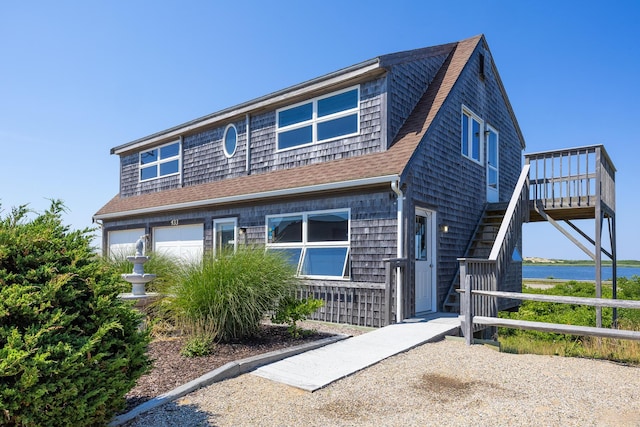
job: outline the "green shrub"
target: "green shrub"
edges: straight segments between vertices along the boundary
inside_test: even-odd
[[[207,335],[195,335],[190,338],[185,345],[181,350],[181,355],[188,357],[200,357],[209,355],[214,344],[212,338]]]
[[[127,304],[117,298],[119,277],[94,254],[91,247],[91,230],[71,231],[60,222],[64,207],[59,201],[53,201],[49,210],[31,220],[26,206],[14,208],[10,214],[0,219],[0,379],[0,420],[7,425],[47,426],[52,425],[105,425],[125,404],[125,394],[134,386],[136,381],[150,366],[145,352],[148,342],[147,334],[138,330],[140,316]]]
[[[302,329],[297,327],[297,322],[305,319],[323,306],[324,302],[321,300],[312,298],[299,300],[291,296],[284,296],[279,302],[278,307],[275,313],[272,317],[272,322],[278,324],[287,324],[289,333],[295,338],[299,338],[302,334]]]
[[[230,341],[255,335],[259,329],[260,322],[269,311],[275,309],[278,299],[294,291],[297,281],[294,268],[278,253],[260,248],[244,247],[233,253],[226,253],[216,258],[205,256],[202,263],[187,266],[182,279],[175,287],[170,300],[174,313],[188,333],[195,335],[201,333],[203,328],[217,340]]]

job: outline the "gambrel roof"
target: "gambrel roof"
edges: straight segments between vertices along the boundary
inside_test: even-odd
[[[426,133],[478,45],[485,42],[484,36],[480,35],[454,43],[382,56],[223,111],[193,121],[112,149],[112,153],[119,154],[141,149],[199,128],[249,112],[286,105],[338,82],[348,82],[385,73],[385,67],[413,55],[444,54],[448,55],[435,77],[414,109],[403,125],[389,148],[384,151],[288,169],[250,175],[130,197],[121,197],[117,195],[96,213],[94,219],[110,219],[175,210],[187,209],[294,195],[320,191],[335,191],[343,189],[387,184],[393,181],[401,181],[413,154]],[[520,140],[524,141],[504,89],[498,77],[498,82]]]

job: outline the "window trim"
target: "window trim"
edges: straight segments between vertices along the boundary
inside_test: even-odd
[[[237,150],[238,144],[238,131],[236,126],[232,123],[231,123],[227,125],[223,134],[222,143],[223,151],[226,157],[229,158],[233,157]],[[234,149],[230,154],[227,150],[226,141],[226,139],[229,129],[233,128],[235,132],[235,138]]]
[[[181,173],[182,167],[182,143],[181,139],[178,139],[165,144],[141,151],[138,154],[138,174],[139,182],[147,182],[162,178],[178,175]],[[177,143],[178,149],[178,154],[174,156],[164,159],[159,159],[160,150],[163,148]],[[177,160],[178,162],[178,170],[172,173],[163,175],[160,174],[160,167],[162,164],[171,162]],[[142,164],[142,154],[153,150],[157,150],[158,154],[158,159],[150,163]],[[155,165],[157,174],[153,178],[142,179],[142,170],[150,167]]]
[[[347,267],[349,263],[351,252],[351,208],[345,208],[341,209],[336,209],[298,212],[292,213],[265,215],[265,245],[266,249],[277,249],[298,248],[302,249],[296,270],[296,274],[301,277],[315,279],[338,280],[343,280],[347,281],[351,280],[351,275]],[[302,268],[304,264],[307,250],[313,248],[346,248],[346,253],[344,262],[342,268],[343,276],[314,275],[305,275],[301,274]],[[347,241],[334,241],[308,242],[308,220],[309,216],[334,213],[347,213]],[[272,218],[299,217],[302,216],[302,238],[300,242],[273,243],[269,243],[269,220]],[[347,274],[345,276],[345,269]]]
[[[462,156],[480,165],[483,165],[484,155],[484,131],[485,123],[481,118],[470,110],[470,109],[463,105],[462,108],[462,112],[460,120],[461,132],[460,148]],[[468,126],[468,131],[467,154],[464,153],[464,117],[466,116],[470,119],[475,120],[479,125],[479,152],[478,154],[479,158],[477,159],[472,156],[473,142],[473,126]]]
[[[276,110],[275,118],[276,126],[276,152],[283,152],[309,146],[316,144],[329,142],[344,138],[355,136],[360,134],[360,119],[361,115],[360,106],[360,85],[356,85],[317,97],[283,107]],[[356,90],[357,105],[350,109],[341,111],[320,117],[318,117],[318,101],[348,92]],[[348,134],[341,135],[326,139],[318,140],[318,125],[333,120],[353,115],[356,114],[356,131]],[[311,125],[312,135],[311,142],[306,143],[284,148],[280,148],[280,135],[285,132],[304,128]],[[280,113],[307,104],[312,104],[312,114],[310,119],[280,127],[278,118]]]

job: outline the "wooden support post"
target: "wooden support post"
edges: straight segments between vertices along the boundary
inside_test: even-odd
[[[464,280],[464,292],[462,300],[462,313],[464,317],[462,328],[463,333],[467,345],[471,345],[473,341],[473,323],[471,278],[466,273],[466,267],[465,263],[461,263],[460,268],[461,279]]]

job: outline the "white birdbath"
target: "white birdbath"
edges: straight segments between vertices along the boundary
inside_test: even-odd
[[[133,269],[132,273],[124,274],[121,275],[124,280],[132,284],[132,291],[129,293],[120,294],[119,297],[123,299],[138,300],[140,304],[144,305],[146,299],[153,297],[157,297],[158,293],[146,293],[145,289],[145,285],[156,278],[156,274],[150,274],[144,273],[143,264],[147,262],[150,257],[143,255],[144,249],[144,236],[141,236],[136,243],[136,254],[133,256],[128,256],[127,260],[133,263]]]

